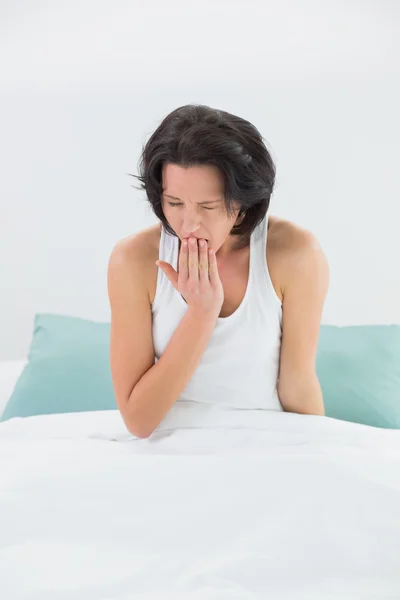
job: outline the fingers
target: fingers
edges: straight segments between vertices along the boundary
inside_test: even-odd
[[[164,272],[167,277],[171,282],[175,288],[177,288],[178,280],[178,275],[174,268],[168,263],[164,261],[158,261],[160,260],[156,261],[156,265]]]
[[[182,242],[179,257],[179,268],[178,275],[181,282],[187,281],[188,277],[188,246],[187,241],[185,238]]]
[[[210,283],[213,284],[217,284],[219,280],[218,269],[217,261],[216,258],[215,253],[213,249],[209,249],[208,252],[209,274]]]
[[[182,241],[179,257],[179,278],[181,282],[187,281],[188,279],[204,281],[211,281],[211,276],[215,282],[218,279],[217,270],[217,264],[214,251],[210,256],[209,252],[208,243],[203,239],[189,238],[188,241],[185,237]]]
[[[200,239],[198,243],[199,245],[199,281],[208,281],[209,279],[208,266],[209,268],[208,257],[208,244],[204,239]]]
[[[189,274],[189,278],[196,282],[199,278],[199,265],[198,261],[199,259],[198,244],[197,239],[193,238],[189,238],[189,266],[188,270]]]

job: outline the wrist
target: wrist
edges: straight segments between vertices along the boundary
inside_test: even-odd
[[[206,308],[193,307],[189,306],[187,313],[192,315],[195,320],[201,320],[202,322],[206,321],[215,324],[218,318],[221,309],[216,310],[215,308],[205,309]]]

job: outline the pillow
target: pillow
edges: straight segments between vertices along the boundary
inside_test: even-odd
[[[110,324],[95,322],[76,317],[48,314],[36,314],[34,321],[34,330],[27,363],[11,395],[1,420],[5,420],[17,416],[24,417],[32,415],[116,409],[109,360],[109,346]],[[326,416],[379,427],[400,429],[400,325],[346,326],[321,325],[316,366],[324,398]]]
[[[27,363],[27,359],[16,359],[14,360],[0,361],[0,418],[3,413],[5,407],[8,402],[17,382],[20,375],[24,367]]]
[[[400,429],[400,325],[376,325],[344,326],[322,325],[320,331],[316,367],[324,398],[325,412],[327,416],[343,420],[384,428]]]
[[[82,318],[52,314],[35,314],[33,336],[28,355],[28,361],[17,383],[0,420],[4,421],[13,417],[24,417],[41,414],[62,413],[117,409],[113,388],[109,360],[109,348],[110,324],[90,321]]]

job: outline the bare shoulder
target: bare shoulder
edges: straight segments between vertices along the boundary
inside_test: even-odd
[[[141,230],[118,241],[112,250],[111,256],[115,261],[122,260],[132,261],[142,265],[154,257],[154,253],[158,254],[158,250],[160,235],[160,223]]]
[[[141,277],[148,291],[151,289],[152,281],[157,270],[155,262],[158,258],[160,235],[161,232],[160,223],[146,228],[119,240],[112,249],[109,260],[109,270],[122,267],[125,271]]]
[[[314,234],[309,230],[291,221],[272,215],[269,217],[267,245],[267,259],[272,278],[276,281],[279,288],[279,295],[283,297],[285,288],[295,275],[305,270],[310,272],[319,273],[322,277],[326,276],[329,267],[324,253],[319,242]]]
[[[310,250],[315,250],[320,247],[316,237],[311,231],[291,221],[272,215],[269,217],[268,238],[271,242],[271,247],[285,254],[286,258],[292,258]]]

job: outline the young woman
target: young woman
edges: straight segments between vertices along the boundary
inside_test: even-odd
[[[328,287],[329,270],[325,256],[312,233],[286,220],[270,215],[268,210],[275,180],[275,166],[259,132],[250,122],[227,112],[202,105],[185,105],[167,115],[145,145],[141,158],[139,179],[159,223],[121,240],[113,247],[108,266],[108,290],[111,312],[110,365],[117,404],[128,430],[137,437],[147,438],[161,422],[175,402],[184,400],[244,409],[251,408],[323,415],[324,409],[321,390],[315,369],[321,315]]]

